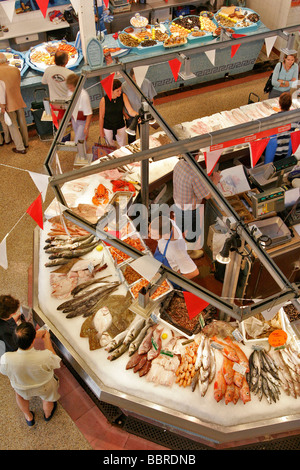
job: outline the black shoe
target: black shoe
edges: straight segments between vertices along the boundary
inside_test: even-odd
[[[10,142],[5,142],[6,145],[8,145],[12,143],[12,140],[8,141]]]
[[[12,149],[12,150],[14,153],[25,154],[28,152],[24,149],[25,150],[18,150],[15,148]]]
[[[31,412],[33,417],[31,421],[30,419],[30,421],[25,418],[27,425],[31,427],[32,426],[35,424],[35,414],[32,412]]]
[[[45,413],[44,416],[44,420],[48,422],[49,421],[51,420],[54,414],[57,407],[57,402],[54,402],[53,407],[53,408],[50,415],[48,415],[50,416],[46,418]]]

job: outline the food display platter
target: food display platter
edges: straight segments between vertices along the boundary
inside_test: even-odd
[[[133,51],[142,54],[150,50],[153,51],[160,50],[164,50],[163,41],[169,36],[168,32],[163,32],[160,27],[156,27],[149,25],[144,28],[131,28],[133,27],[126,28],[120,33],[118,39],[120,47],[135,50]]]
[[[215,20],[221,27],[220,18],[224,18],[221,20],[223,23],[226,19],[228,21],[222,25],[226,28],[230,28],[234,29],[235,33],[244,33],[256,31],[261,25],[261,21],[259,15],[254,11],[250,9],[246,8],[238,8],[233,6],[229,7],[221,8],[215,15]],[[234,17],[232,22],[226,13],[231,11],[236,11],[237,14],[245,17],[240,19],[238,17]],[[254,19],[255,18],[259,20],[255,22],[250,20],[252,17],[248,15],[253,15]]]
[[[8,61],[10,66],[14,66],[18,68],[20,71],[22,77],[27,70],[28,66],[26,62],[24,54],[18,51],[16,51],[10,48],[6,48],[8,49],[0,49],[0,52],[4,54],[6,57]]]
[[[178,35],[181,37],[186,37],[190,41],[200,41],[211,40],[213,35],[214,30],[218,27],[214,19],[207,16],[188,15],[183,17],[179,17],[173,20],[169,26],[170,33],[174,35]]]
[[[74,47],[74,45],[63,40],[61,41],[51,41],[40,44],[29,49],[25,56],[28,66],[37,71],[44,72],[49,65],[54,65],[54,55],[57,49],[66,51],[69,55],[69,60],[66,68],[73,69],[77,67],[83,58],[81,50]]]

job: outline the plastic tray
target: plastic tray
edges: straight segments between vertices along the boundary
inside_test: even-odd
[[[21,76],[23,76],[29,67],[26,61],[26,58],[24,54],[18,51],[14,50],[10,48],[6,48],[8,49],[0,49],[0,52],[6,54],[10,54],[17,55],[19,59],[13,58],[7,60],[10,62],[14,60],[22,60],[22,66],[23,67],[19,68]]]
[[[37,64],[32,63],[30,57],[32,50],[40,47],[44,45],[55,44],[61,43],[63,41],[56,40],[55,41],[51,41],[43,43],[42,43],[31,48],[26,52],[25,57],[27,65],[34,70],[41,72],[44,72],[48,66],[43,67]],[[76,61],[71,65],[66,64],[68,65],[66,67],[71,70],[76,69],[79,65],[83,58],[83,55],[81,49],[77,49],[77,53],[78,55]],[[74,46],[74,43],[68,43],[67,41],[66,45],[67,44]]]
[[[242,331],[242,333],[245,344],[263,344],[268,341],[268,337],[270,333],[266,332],[266,336],[262,338],[252,338],[254,339],[247,338],[247,335],[245,329],[244,321],[243,320],[240,324]],[[284,312],[282,308],[280,308],[279,311],[280,320],[281,324],[281,329],[285,331],[286,331],[286,327],[285,320]]]
[[[291,234],[289,229],[284,223],[280,217],[276,216],[265,219],[259,220],[249,224],[250,229],[254,224],[261,231],[263,235],[266,235],[271,238],[272,242],[268,248],[271,248],[278,245],[286,243],[291,239]]]
[[[248,27],[244,27],[232,26],[232,30],[233,28],[236,34],[240,33],[244,34],[244,33],[256,31],[261,25],[261,21],[260,19],[257,23],[253,23],[249,26]],[[247,12],[247,15],[251,13],[255,13],[258,14],[256,12],[248,8],[241,8],[243,12]],[[220,12],[222,10],[218,10],[218,11],[215,15],[215,22],[217,22],[216,18]]]

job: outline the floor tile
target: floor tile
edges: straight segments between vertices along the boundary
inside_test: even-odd
[[[61,404],[68,413],[75,422],[79,417],[83,415],[90,409],[94,406],[94,404],[90,397],[89,397],[81,387],[77,387],[69,393],[61,397],[60,402]]]
[[[90,443],[96,439],[102,439],[105,433],[110,429],[111,425],[105,417],[97,407],[95,404],[94,407],[90,408],[88,411],[78,418],[75,422],[76,425],[85,437]]]

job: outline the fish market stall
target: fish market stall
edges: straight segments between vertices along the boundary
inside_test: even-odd
[[[222,322],[211,311],[202,311],[202,323],[189,320],[187,308],[180,293],[170,286],[157,285],[152,294],[151,312],[139,311],[135,303],[139,290],[149,282],[131,266],[132,259],[110,245],[109,240],[100,241],[84,229],[61,217],[54,204],[47,211],[43,230],[36,229],[34,240],[34,279],[33,306],[36,318],[48,325],[60,350],[99,400],[110,403],[141,417],[171,428],[173,432],[184,431],[195,435],[214,445],[259,437],[268,434],[299,429],[299,380],[300,376],[299,339],[291,327],[285,311],[281,308],[270,317],[265,311],[253,322]],[[90,178],[66,183],[65,194],[69,195],[70,206],[85,211],[101,181],[99,174]],[[152,256],[129,219],[119,230],[118,237],[148,256]],[[278,338],[272,343],[269,339],[274,331],[281,331],[287,346],[284,350],[276,349]],[[85,216],[92,221],[96,212],[91,211]],[[108,204],[106,197],[102,205]]]

